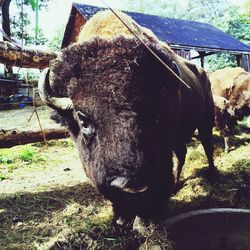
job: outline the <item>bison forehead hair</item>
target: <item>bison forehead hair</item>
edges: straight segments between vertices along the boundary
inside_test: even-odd
[[[123,37],[120,37],[110,41],[98,38],[82,44],[78,43],[74,44],[63,50],[61,56],[50,62],[50,68],[52,72],[50,75],[50,81],[53,82],[53,89],[58,95],[71,97],[80,89],[85,88],[91,91],[95,90],[95,96],[99,94],[103,95],[106,91],[114,99],[119,92],[129,92],[127,91],[128,84],[133,84],[133,88],[141,82],[143,82],[139,80],[147,77],[144,77],[152,73],[156,76],[162,72],[162,69],[158,63],[152,63],[152,55],[135,39],[127,39]],[[148,44],[169,66],[175,70],[175,67],[169,55],[173,52],[168,51],[153,43]],[[143,90],[147,87],[145,83],[143,83]],[[150,88],[154,88],[154,84],[150,83]],[[139,76],[137,80],[130,77],[136,77]],[[93,84],[93,79],[95,79],[95,84]],[[144,70],[148,68],[150,71]],[[163,77],[167,77],[166,73]]]

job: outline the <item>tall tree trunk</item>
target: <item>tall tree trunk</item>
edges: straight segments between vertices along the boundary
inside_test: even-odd
[[[10,21],[9,8],[11,0],[5,0],[3,1],[1,6],[2,10],[2,28],[6,35],[10,37],[11,36],[10,29]],[[6,64],[4,72],[5,77],[11,77],[13,75],[13,71],[11,66]],[[3,36],[3,41],[8,41],[8,39],[7,38]]]

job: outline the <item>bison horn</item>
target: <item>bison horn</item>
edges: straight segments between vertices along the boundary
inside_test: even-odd
[[[57,97],[53,96],[53,92],[50,85],[49,80],[49,72],[50,72],[49,68],[47,68],[43,70],[43,71],[40,75],[38,85],[38,90],[41,98],[43,102],[47,104],[49,106],[55,109],[66,110],[72,110],[73,108],[73,104],[71,99],[66,97]]]

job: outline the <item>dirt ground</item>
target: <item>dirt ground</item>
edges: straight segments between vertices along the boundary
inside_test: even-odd
[[[157,235],[150,233],[146,236],[139,235],[135,232],[115,232],[110,225],[112,217],[112,211],[111,204],[103,199],[90,184],[85,176],[76,150],[70,139],[49,142],[49,147],[45,147],[42,143],[35,143],[30,145],[18,146],[8,149],[0,149],[0,249],[6,250],[13,249],[37,249],[41,250],[58,249],[140,249],[148,249],[150,239],[155,239],[165,249],[172,249],[166,235]],[[216,131],[214,135],[215,147],[215,164],[219,170],[216,179],[210,177],[206,168],[207,163],[202,147],[195,137],[188,146],[187,158],[183,171],[180,185],[176,193],[170,198],[168,212],[169,216],[196,209],[215,207],[250,208],[250,130],[244,127],[240,127],[235,130],[235,135],[230,138],[230,151],[227,155],[223,151],[223,140]],[[26,123],[32,112],[32,108],[26,108],[22,110],[0,112],[0,129],[23,127],[28,129],[32,126],[39,126],[34,115],[30,123]],[[43,126],[52,126],[56,125],[49,119],[49,109],[42,107],[38,110]]]
[[[22,168],[15,170],[13,175],[6,179],[0,181],[0,194],[12,194],[26,192],[36,192],[43,189],[51,190],[60,186],[68,187],[83,183],[87,181],[86,177],[76,151],[73,148],[70,153],[69,150],[65,150],[61,149],[59,153],[54,147],[48,150],[44,149],[47,153],[48,157],[52,154],[57,154],[57,157],[61,160],[51,166],[42,166],[32,170]],[[46,154],[46,152],[43,153]]]
[[[35,114],[32,115],[33,108],[30,106],[26,106],[26,107],[22,109],[18,109],[10,110],[0,111],[0,130],[5,129],[3,130],[14,129],[24,129],[29,130],[30,128],[35,129],[39,129],[39,124]],[[50,114],[51,110],[49,107],[45,106],[41,106],[36,108],[43,127],[46,128],[51,127],[58,126],[54,121],[50,119]],[[31,116],[31,119],[29,123],[28,120],[30,119]]]
[[[24,171],[21,169],[16,170],[14,176],[0,182],[0,193],[5,194],[26,191],[31,192],[46,186],[52,189],[59,185],[72,186],[86,181],[86,177],[83,171],[76,149],[73,147],[69,148],[53,147],[48,148],[44,147],[40,149],[45,154],[48,159],[55,153],[60,161],[52,167],[47,166],[35,171]],[[27,106],[23,109],[10,110],[4,111],[0,111],[0,130],[17,129],[24,130],[39,129],[39,124],[35,114],[32,115],[33,108],[31,106]],[[46,106],[37,107],[37,111],[43,128],[59,127],[60,126],[50,119],[50,115],[51,109]]]

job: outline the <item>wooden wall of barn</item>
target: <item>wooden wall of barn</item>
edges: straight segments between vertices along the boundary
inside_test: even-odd
[[[242,66],[246,71],[250,72],[250,54],[246,54],[242,55]]]
[[[174,52],[178,55],[188,60],[191,60],[191,54],[190,50],[179,50],[173,49]]]
[[[250,72],[250,54],[239,54],[241,55],[236,55],[237,65],[238,66],[243,68],[247,71]]]

